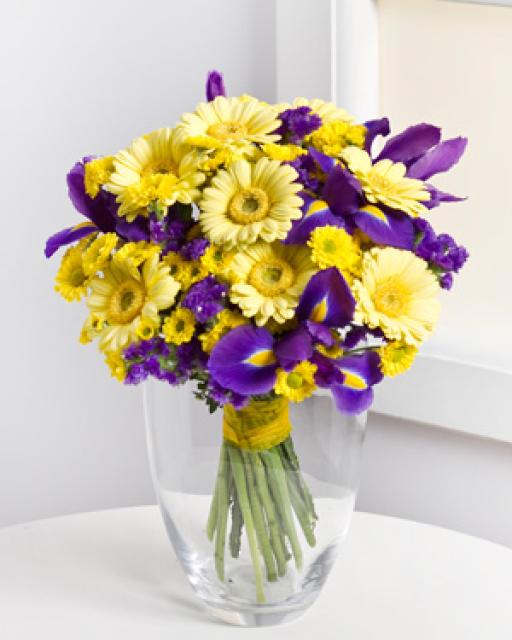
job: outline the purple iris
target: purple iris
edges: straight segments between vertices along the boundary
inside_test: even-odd
[[[317,174],[318,170],[312,155],[308,153],[299,156],[294,160],[287,163],[297,171],[298,175],[297,181],[301,183],[304,187],[306,189],[316,192],[319,190],[320,182]]]
[[[457,163],[465,151],[467,144],[467,138],[461,137],[441,141],[441,130],[434,125],[423,123],[408,128],[399,134],[388,139],[377,159],[389,159],[395,162],[403,162],[407,168],[407,177],[427,181],[433,176],[448,170]],[[444,202],[455,202],[465,199],[441,191],[427,183],[427,188],[430,193],[430,201],[425,202],[426,208],[433,208]]]
[[[219,96],[225,96],[226,92],[222,73],[215,70],[208,72],[207,76],[206,87],[206,97],[208,101],[212,101]]]
[[[335,362],[344,379],[342,383],[331,386],[331,391],[337,408],[340,412],[354,415],[367,410],[373,401],[373,386],[381,381],[383,377],[380,367],[380,357],[375,351],[367,351],[361,354],[342,357]]]
[[[321,118],[310,109],[312,108],[304,106],[288,109],[282,112],[278,116],[282,124],[275,132],[281,136],[285,142],[293,144],[300,144],[305,137],[320,127],[322,123]]]
[[[192,286],[186,295],[182,302],[182,306],[191,310],[198,322],[204,323],[222,310],[227,290],[227,286],[219,282],[215,277],[210,275]]]

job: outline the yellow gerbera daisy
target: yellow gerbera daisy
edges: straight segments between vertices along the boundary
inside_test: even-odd
[[[293,104],[283,103],[276,105],[277,112],[280,113],[285,110],[304,106],[308,107],[316,114],[321,117],[323,124],[336,120],[340,120],[350,122],[354,119],[352,115],[344,109],[337,107],[334,103],[321,100],[322,99],[308,99],[304,97],[299,97],[294,99]]]
[[[255,150],[254,143],[263,144],[279,140],[279,135],[272,134],[280,125],[275,109],[252,97],[229,97],[219,96],[212,101],[199,103],[194,113],[187,113],[182,116],[182,122],[179,126],[189,144],[208,150],[228,149],[234,156],[239,158],[245,155],[252,155]]]
[[[189,204],[197,199],[200,193],[197,187],[204,181],[205,175],[197,169],[201,157],[184,142],[183,136],[176,130],[162,128],[133,141],[130,147],[115,155],[113,161],[115,169],[104,188],[117,195],[116,201],[121,204],[118,211],[120,216],[125,216],[130,222],[138,215],[148,215],[147,206],[155,202],[165,207],[177,202]]]
[[[95,198],[99,192],[100,188],[109,181],[112,173],[114,171],[113,156],[109,156],[91,160],[84,165],[84,179],[85,191],[91,198]]]
[[[177,345],[184,343],[190,342],[194,334],[196,324],[194,314],[189,309],[183,308],[177,308],[164,322],[162,330],[165,341]]]
[[[55,290],[61,294],[63,298],[69,302],[80,300],[86,293],[90,282],[90,276],[84,271],[82,243],[72,247],[67,250],[62,259],[60,267],[56,275],[55,284]]]
[[[111,254],[118,242],[118,236],[114,233],[107,233],[97,237],[86,249],[83,255],[83,265],[85,273],[92,275],[96,274],[109,260]]]
[[[380,327],[389,340],[400,340],[411,346],[418,346],[433,330],[439,316],[439,302],[437,298],[439,287],[437,280],[424,261],[409,252],[389,247],[381,249],[376,248],[365,254],[361,279],[354,282],[352,287],[357,303],[355,318],[356,323],[365,324],[373,328]]]
[[[158,254],[152,254],[142,265],[135,275],[125,262],[111,261],[104,271],[104,276],[94,278],[90,284],[92,292],[87,302],[89,309],[99,317],[105,319],[105,325],[100,335],[100,348],[105,351],[119,351],[138,338],[137,329],[140,322],[147,321],[159,326],[159,312],[170,307],[173,303],[180,286],[169,273],[169,266],[159,260]]]
[[[363,147],[365,142],[366,132],[364,125],[355,125],[348,121],[340,120],[332,120],[310,134],[306,139],[314,148],[327,155],[335,157],[339,156],[343,149],[349,146]]]
[[[357,177],[361,184],[367,199],[371,203],[382,203],[394,209],[398,209],[414,217],[426,212],[427,208],[421,202],[430,200],[430,195],[424,183],[420,180],[405,177],[406,167],[403,163],[395,163],[388,159],[381,160],[374,164],[367,152],[354,146],[346,148],[342,153],[342,158],[352,173]]]
[[[308,361],[302,361],[295,366],[290,372],[280,369],[277,370],[277,377],[274,390],[277,395],[282,395],[294,402],[300,402],[311,396],[316,388],[314,379],[314,375],[318,367]]]
[[[307,243],[312,250],[311,256],[314,263],[318,265],[322,270],[333,266],[338,268],[349,281],[352,275],[359,275],[361,263],[362,255],[359,245],[344,229],[329,225],[320,227],[316,227],[311,234],[310,238]]]
[[[203,199],[200,203],[200,223],[204,233],[214,244],[223,244],[229,249],[237,246],[254,243],[260,236],[267,242],[285,238],[291,226],[292,221],[301,217],[300,207],[303,201],[296,195],[302,186],[296,182],[297,172],[291,167],[267,158],[262,158],[253,165],[245,160],[238,161],[225,170],[221,170],[212,180],[212,186],[204,190]]]
[[[237,281],[231,287],[229,296],[232,302],[239,306],[244,316],[254,318],[257,325],[262,327],[271,317],[280,324],[292,318],[300,296],[311,276],[315,273],[315,268],[309,257],[309,251],[303,246],[285,245],[278,242],[272,244],[258,243],[238,252],[232,263],[232,270],[237,276]]]
[[[378,349],[381,360],[380,365],[381,370],[384,375],[392,377],[403,373],[410,368],[416,357],[418,351],[417,347],[398,341],[392,341]]]
[[[203,349],[207,353],[211,352],[216,343],[229,331],[248,322],[241,314],[228,309],[224,309],[217,315],[217,323],[208,331],[198,336]]]

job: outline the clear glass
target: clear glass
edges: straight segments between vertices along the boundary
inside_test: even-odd
[[[302,552],[302,564],[298,569],[292,560],[287,562],[286,574],[273,582],[264,581],[264,602],[256,597],[254,569],[246,533],[242,532],[239,557],[231,557],[228,547],[224,555],[224,581],[220,580],[216,572],[215,549],[206,532],[211,502],[217,479],[222,441],[222,409],[211,415],[205,404],[195,398],[190,384],[175,388],[159,381],[151,381],[145,384],[144,395],[149,454],[155,488],[168,534],[178,558],[195,592],[216,619],[232,624],[244,626],[261,626],[281,623],[299,616],[315,601],[329,573],[348,530],[358,488],[361,453],[367,415],[345,416],[336,410],[329,394],[321,392],[298,404],[290,403],[290,416],[293,427],[292,436],[303,477],[312,495],[318,519],[314,525],[315,545],[309,546],[293,513]]]

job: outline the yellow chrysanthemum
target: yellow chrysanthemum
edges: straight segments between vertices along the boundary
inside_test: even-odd
[[[370,203],[381,203],[394,209],[398,209],[414,217],[428,211],[422,202],[430,200],[430,196],[425,184],[420,180],[405,177],[407,167],[402,163],[395,163],[388,159],[381,160],[374,164],[366,151],[353,146],[345,149],[342,153],[342,158],[350,170],[358,179],[361,184],[367,199]]]
[[[94,275],[103,268],[105,264],[109,261],[110,255],[117,245],[118,237],[115,233],[107,233],[97,237],[86,249],[83,255],[83,265],[85,273],[89,275]]]
[[[126,365],[124,360],[119,352],[108,352],[105,358],[105,362],[109,368],[111,375],[119,381],[123,382],[126,376]]]
[[[126,262],[112,260],[104,271],[104,276],[94,278],[90,284],[92,292],[87,302],[89,309],[99,317],[105,319],[105,326],[101,332],[99,346],[103,351],[119,351],[138,338],[137,331],[140,322],[145,321],[159,325],[159,312],[168,308],[173,304],[180,286],[170,274],[168,265],[160,261],[157,253],[148,257],[136,274],[129,267]]]
[[[289,372],[282,369],[277,369],[277,377],[274,390],[277,395],[282,395],[294,402],[300,402],[311,396],[316,388],[314,379],[314,375],[318,367],[308,361],[303,361],[299,363]]]
[[[439,302],[437,298],[439,287],[437,280],[424,261],[409,252],[389,247],[381,249],[376,248],[365,254],[361,279],[353,283],[352,289],[357,301],[356,313],[354,318],[357,323],[365,324],[372,328],[381,328],[388,340],[400,340],[411,346],[419,346],[434,329],[439,313]]]
[[[327,155],[335,157],[339,156],[343,149],[349,146],[363,147],[365,142],[366,132],[364,125],[355,125],[348,121],[338,120],[333,120],[323,125],[307,137],[306,141],[310,143],[314,148]]]
[[[157,333],[160,327],[160,318],[155,319],[145,317],[147,318],[141,318],[137,324],[135,332],[138,339],[143,340],[149,340],[154,337]]]
[[[216,343],[229,331],[248,322],[241,314],[228,309],[224,309],[218,314],[216,323],[210,330],[199,335],[203,350],[208,353],[211,352]]]
[[[190,342],[194,334],[196,324],[194,315],[188,308],[178,308],[165,320],[162,329],[165,341],[172,344],[177,345],[184,343]]]
[[[362,254],[358,243],[344,229],[329,225],[320,227],[316,227],[311,234],[310,238],[307,243],[312,250],[311,255],[312,261],[322,269],[333,267],[337,267],[350,282],[352,275],[359,275],[361,266]]]
[[[272,244],[258,243],[238,252],[232,263],[232,270],[237,276],[237,281],[231,287],[229,296],[232,302],[240,307],[244,316],[254,318],[257,325],[262,327],[271,317],[280,324],[292,318],[300,296],[311,276],[315,273],[315,268],[309,257],[309,252],[305,247],[298,245],[284,245],[277,242]]]
[[[297,172],[291,167],[267,158],[261,158],[254,165],[245,160],[234,163],[226,170],[222,170],[212,179],[212,186],[204,190],[203,199],[200,203],[200,222],[203,232],[213,243],[225,245],[229,249],[242,245],[254,243],[259,237],[269,243],[277,239],[284,239],[291,227],[292,221],[301,217],[300,207],[303,201],[296,195],[302,186],[296,182]]]
[[[206,268],[209,273],[216,275],[221,275],[226,274],[234,257],[235,253],[232,251],[227,251],[222,247],[215,245],[210,245],[200,259],[201,264]]]
[[[148,215],[147,206],[155,202],[165,207],[177,202],[188,204],[196,200],[200,193],[197,187],[204,181],[205,175],[197,169],[201,157],[185,143],[182,135],[176,130],[162,128],[133,141],[130,147],[116,154],[113,160],[115,169],[105,187],[117,196],[116,200],[120,205],[118,212],[120,216],[125,216],[130,222],[138,215]]]
[[[113,156],[109,156],[91,160],[84,165],[84,179],[85,191],[91,198],[95,198],[99,192],[100,188],[109,181],[112,173],[114,171]]]
[[[351,122],[353,120],[353,116],[344,109],[337,107],[334,103],[324,101],[320,99],[309,99],[302,97],[294,98],[293,104],[283,103],[276,105],[276,109],[278,113],[288,109],[305,106],[310,108],[312,112],[320,116],[324,124],[335,120],[339,120]]]
[[[188,144],[207,150],[227,149],[237,158],[244,156],[252,156],[256,148],[254,143],[263,144],[279,140],[279,135],[272,134],[280,125],[275,109],[251,97],[230,97],[219,96],[212,101],[200,103],[194,113],[183,114],[179,129],[183,132]]]
[[[392,377],[403,373],[410,368],[416,357],[418,351],[417,347],[398,341],[393,341],[379,348],[379,354],[381,359],[380,366],[382,373],[387,376]]]
[[[89,314],[84,323],[82,327],[80,335],[79,340],[81,344],[88,344],[98,337],[105,324],[104,318],[100,317],[95,314]]]
[[[268,158],[282,162],[290,162],[307,153],[307,151],[300,146],[289,144],[280,145],[280,144],[269,143],[262,146],[262,151]]]
[[[55,290],[62,295],[63,298],[69,302],[78,301],[86,294],[90,281],[90,276],[85,272],[82,255],[83,255],[83,245],[79,244],[77,246],[71,247],[67,250],[62,259],[61,264],[55,279]]]
[[[113,259],[117,264],[122,264],[130,271],[134,278],[137,278],[139,273],[138,269],[140,265],[150,257],[154,255],[158,255],[160,251],[160,246],[143,241],[131,242],[125,244],[114,254]]]
[[[206,277],[208,274],[208,270],[204,264],[200,261],[188,261],[183,259],[181,255],[175,252],[169,252],[163,260],[170,268],[170,273],[181,285],[182,292],[189,289],[191,285]]]

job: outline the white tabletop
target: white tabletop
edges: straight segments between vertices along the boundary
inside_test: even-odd
[[[242,629],[213,622],[204,615],[176,561],[156,507],[141,507],[68,516],[0,529],[0,639],[5,640],[159,640],[253,638],[272,638],[276,628]],[[512,550],[491,543],[438,528],[386,517],[356,512],[347,543],[318,602],[299,621],[280,627],[279,640],[374,640],[509,640],[512,636]]]

